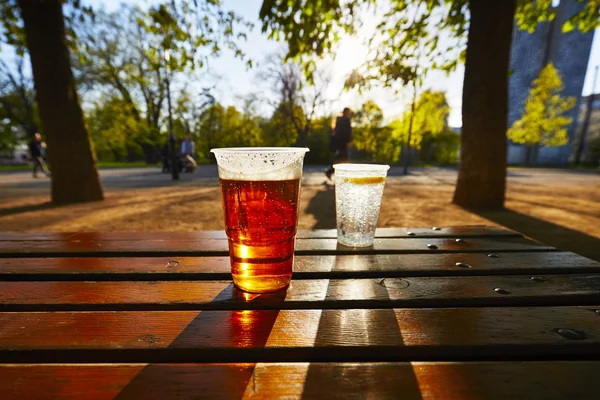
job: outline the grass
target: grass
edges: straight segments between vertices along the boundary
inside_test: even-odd
[[[156,166],[151,164],[146,164],[146,163],[142,161],[132,162],[104,162],[100,161],[99,163],[98,161],[98,168],[138,168],[151,167]]]
[[[28,165],[0,165],[0,172],[12,172],[23,171],[27,171],[31,170],[32,166]]]

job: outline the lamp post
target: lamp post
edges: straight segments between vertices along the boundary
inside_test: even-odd
[[[593,106],[595,95],[596,83],[600,66],[596,66],[593,81],[591,93],[588,97],[588,102],[585,116],[583,121],[583,125],[576,150],[574,161],[574,165],[580,165],[581,157],[585,148],[586,142],[586,137],[588,133],[590,122],[590,118],[592,114]]]
[[[171,106],[170,87],[170,83],[169,70],[168,63],[170,59],[169,51],[166,49],[164,50],[165,68],[165,81],[167,93],[168,119],[169,139],[168,137],[171,162],[171,166],[172,180],[179,180],[179,174],[176,151],[176,144],[175,137],[173,131],[172,110]]]

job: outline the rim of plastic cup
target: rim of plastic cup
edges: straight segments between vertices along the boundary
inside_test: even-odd
[[[215,153],[278,153],[298,153],[303,152],[305,153],[311,150],[308,148],[296,147],[233,147],[229,148],[219,148],[211,149],[210,152]]]
[[[344,163],[342,164],[333,164],[333,168],[337,170],[358,172],[363,171],[385,171],[389,170],[390,166],[381,164],[358,164]]]

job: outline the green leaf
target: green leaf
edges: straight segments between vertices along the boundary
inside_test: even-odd
[[[569,20],[565,21],[565,22],[562,27],[562,31],[563,33],[567,33],[573,31],[575,28],[573,21]]]

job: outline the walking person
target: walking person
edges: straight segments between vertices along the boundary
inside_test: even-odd
[[[197,164],[194,158],[195,154],[195,144],[190,136],[184,138],[181,148],[181,153],[187,163],[185,170],[187,172],[193,172],[197,166]]]
[[[37,179],[37,174],[38,168],[48,177],[52,176],[51,175],[46,164],[45,159],[46,146],[44,142],[42,142],[40,134],[36,132],[33,136],[32,140],[29,144],[29,149],[32,161],[33,161],[33,177]]]
[[[334,164],[348,161],[348,154],[352,138],[352,130],[350,118],[351,116],[351,109],[347,107],[343,109],[342,115],[336,118],[335,125],[330,140],[330,148],[334,153]],[[334,172],[333,163],[325,173],[328,179],[331,180],[331,177]]]

